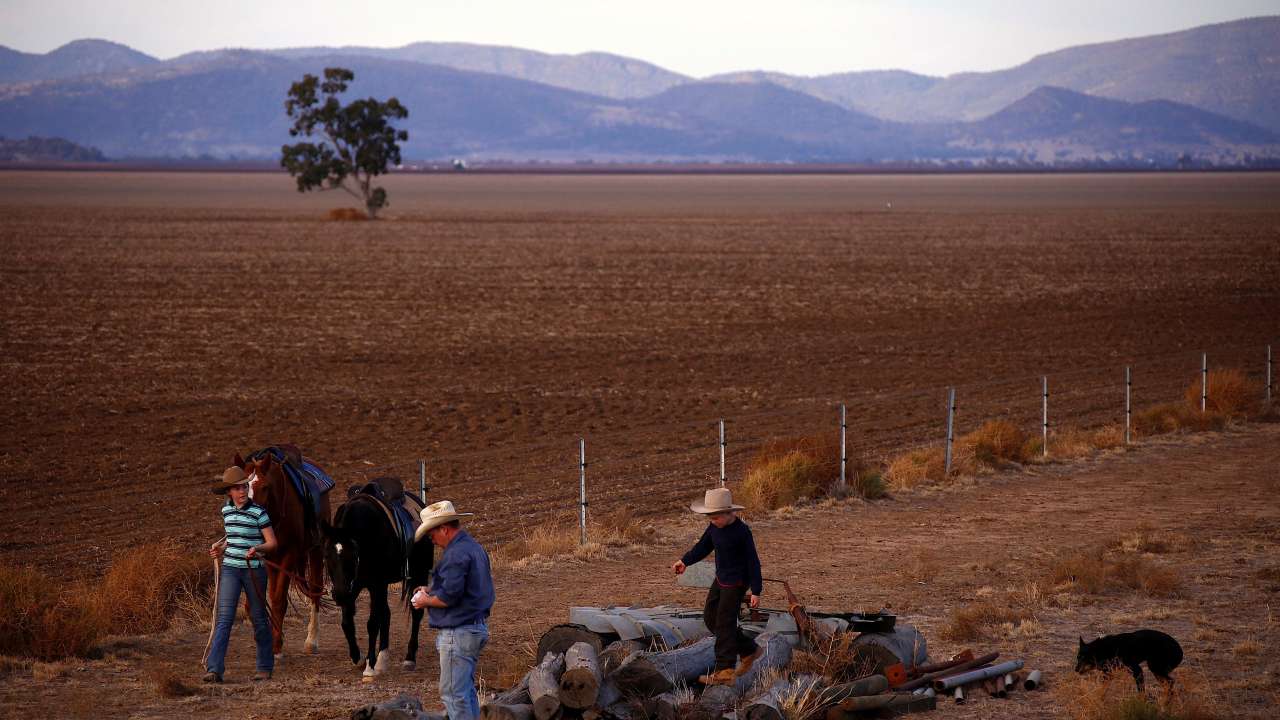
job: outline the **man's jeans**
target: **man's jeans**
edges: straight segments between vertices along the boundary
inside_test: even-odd
[[[449,720],[478,720],[480,709],[474,678],[478,658],[489,637],[486,625],[482,623],[437,630],[436,645],[440,666],[439,692]]]
[[[207,670],[223,675],[225,667],[225,656],[242,589],[247,596],[256,644],[256,670],[269,672],[273,670],[272,633],[266,607],[267,574],[264,567],[252,568],[235,568],[223,563],[219,579],[218,608],[214,635],[208,659]]]

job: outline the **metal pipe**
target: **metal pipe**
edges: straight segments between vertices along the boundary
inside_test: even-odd
[[[933,681],[933,686],[940,691],[949,690],[953,688],[1007,673],[1021,668],[1024,662],[1020,660],[1011,660],[991,667],[981,668],[942,678]]]
[[[1028,674],[1023,683],[1024,690],[1034,690],[1041,685],[1042,677],[1042,672],[1039,670],[1034,670]]]
[[[999,698],[1006,698],[1008,694],[1004,675],[999,675],[994,679],[995,691],[995,696]]]
[[[1201,409],[1202,413],[1206,411],[1207,401],[1207,376],[1208,372],[1207,359],[1207,353],[1202,353],[1202,382],[1201,405]]]
[[[963,691],[963,687],[955,687],[953,696],[956,704],[964,704],[965,700],[964,692]]]
[[[426,465],[424,459],[419,459],[419,485],[420,497],[425,507],[426,503]]]
[[[1266,387],[1265,398],[1268,403],[1271,401],[1272,397],[1271,393],[1272,385],[1272,368],[1273,364],[1272,357],[1272,349],[1271,345],[1267,345],[1266,350]]]
[[[993,652],[977,658],[963,662],[950,668],[923,675],[896,688],[896,690],[904,692],[921,686],[928,685],[936,680],[967,671],[974,668],[986,665],[993,662],[999,657],[998,653]]]

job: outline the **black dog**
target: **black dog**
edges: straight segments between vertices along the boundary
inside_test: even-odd
[[[1139,689],[1143,689],[1143,671],[1140,664],[1145,661],[1149,670],[1160,680],[1171,685],[1173,681],[1169,674],[1183,660],[1183,652],[1178,642],[1172,637],[1159,631],[1144,629],[1133,632],[1106,636],[1089,643],[1080,638],[1076,670],[1079,674],[1091,669],[1111,669],[1122,665],[1131,671]]]

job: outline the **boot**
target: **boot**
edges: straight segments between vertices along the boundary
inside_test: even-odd
[[[735,671],[735,675],[740,677],[749,672],[755,661],[762,656],[764,648],[757,646],[755,650],[748,655],[741,657],[738,665]]]
[[[252,679],[255,682],[260,682],[272,679],[272,671],[266,671],[260,670],[255,673]]]
[[[222,683],[223,681],[221,674],[212,671],[208,671],[201,680],[205,683]]]
[[[708,675],[703,675],[698,678],[701,683],[705,685],[732,685],[736,682],[736,677],[732,668],[727,668],[713,672]]]

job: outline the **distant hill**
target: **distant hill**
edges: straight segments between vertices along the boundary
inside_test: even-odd
[[[0,163],[70,163],[103,162],[107,159],[97,148],[86,148],[61,138],[31,137],[19,140],[9,140],[0,135]]]
[[[979,121],[953,126],[952,147],[970,149],[996,148],[1042,162],[1095,158],[1176,156],[1185,152],[1207,155],[1231,152],[1237,155],[1274,152],[1280,144],[1280,135],[1267,129],[1179,103],[1161,100],[1130,103],[1091,96],[1061,88],[1041,87],[996,113]]]
[[[802,91],[878,117],[904,122],[974,120],[993,114],[1039,87],[1054,86],[1102,97],[1134,102],[1162,99],[1183,103],[1280,131],[1280,17],[1272,16],[1205,26],[1179,32],[1069,48],[1038,56],[1016,67],[992,72],[971,72],[937,78],[896,71],[854,72],[808,78],[771,73],[741,73],[721,76],[717,79],[747,82],[768,81]]]
[[[85,39],[71,42],[45,54],[22,53],[0,45],[0,84],[44,81],[88,75],[121,73],[158,64],[159,60],[117,43],[94,39]]]
[[[335,48],[320,47],[271,50],[267,52],[294,59],[328,56],[363,56],[440,65],[456,69],[502,75],[616,99],[646,97],[692,79],[643,61],[607,53],[551,54],[517,48],[460,43],[419,42],[396,48],[377,48],[350,46]]]

